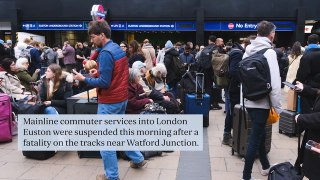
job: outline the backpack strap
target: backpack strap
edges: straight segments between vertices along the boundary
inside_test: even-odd
[[[255,53],[258,54],[263,54],[268,50],[272,48],[265,48],[263,49],[262,49]]]

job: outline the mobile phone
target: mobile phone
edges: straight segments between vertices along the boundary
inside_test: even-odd
[[[310,150],[313,146],[314,147],[320,149],[320,144],[312,140],[309,140],[306,144],[306,146],[305,147]]]
[[[72,72],[75,76],[76,75],[75,71],[77,70],[73,69],[72,68]]]
[[[291,88],[292,89],[297,89],[297,87],[291,83],[290,83],[286,81],[282,82],[283,84]]]

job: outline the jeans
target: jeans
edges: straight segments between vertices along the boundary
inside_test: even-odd
[[[118,170],[118,163],[116,153],[116,151],[100,151],[101,156],[102,156],[104,168],[106,173],[106,177],[110,180],[115,180],[119,177]],[[98,114],[125,114],[125,112],[127,104],[127,100],[125,100],[125,101],[113,104],[98,104]],[[144,158],[140,151],[125,151],[126,155],[131,159],[133,163],[138,163],[143,162]]]
[[[232,126],[233,120],[233,114],[234,104],[233,107],[230,101],[229,91],[226,88],[225,90],[225,106],[226,116],[225,120],[224,133],[231,133]]]
[[[259,158],[262,165],[262,169],[268,169],[270,166],[270,164],[266,154],[265,147],[266,132],[265,131],[266,122],[269,114],[269,109],[268,109],[247,108],[247,110],[252,122],[252,130],[250,135],[249,142],[245,158],[245,163],[243,173],[243,179],[245,180],[249,180],[251,177],[252,169],[256,154],[257,149],[259,153]]]
[[[49,106],[45,108],[44,111],[45,114],[54,114],[58,115],[59,114],[55,108],[51,106]]]

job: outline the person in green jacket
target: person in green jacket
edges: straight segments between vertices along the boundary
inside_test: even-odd
[[[16,62],[17,73],[16,74],[18,77],[21,83],[25,88],[25,91],[30,92],[32,91],[30,84],[30,82],[35,82],[37,81],[40,70],[41,69],[36,69],[32,76],[31,76],[27,70],[29,66],[29,64],[28,59],[24,58],[19,58]]]

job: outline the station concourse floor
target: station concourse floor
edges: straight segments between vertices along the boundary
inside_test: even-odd
[[[223,133],[225,115],[222,110],[210,110],[210,126],[204,129],[204,150],[200,152],[183,152],[163,153],[163,157],[157,157],[151,158],[146,166],[140,169],[133,169],[129,167],[129,162],[124,160],[119,160],[119,172],[121,180],[240,180],[242,176],[242,172],[244,165],[243,159],[236,154],[231,156],[231,147],[221,144]],[[47,160],[41,161],[33,160],[25,158],[20,151],[17,150],[17,136],[16,135],[11,143],[0,144],[0,180],[95,180],[96,175],[104,172],[101,159],[91,159],[85,158],[79,159],[76,152],[59,152],[53,157]],[[271,164],[288,161],[294,163],[297,153],[297,137],[289,137],[279,133],[278,127],[278,123],[273,125],[271,152],[268,155]],[[267,177],[260,175],[261,166],[258,159],[254,163],[252,176],[256,179],[267,180]],[[285,108],[286,100],[285,93],[283,93],[282,100],[283,107]],[[224,106],[224,104],[219,105]]]

